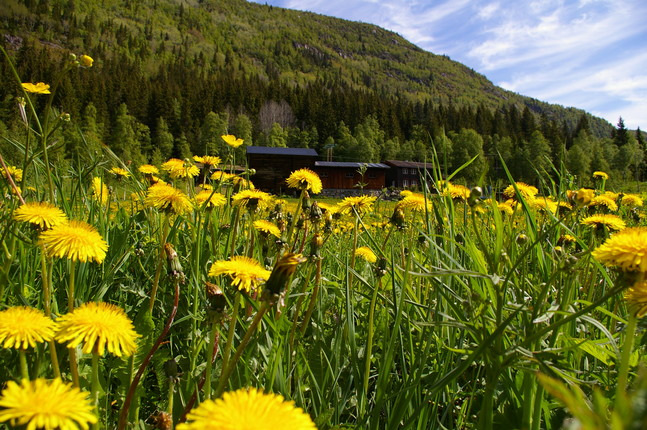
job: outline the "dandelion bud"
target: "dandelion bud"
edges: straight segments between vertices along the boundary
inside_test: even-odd
[[[290,282],[293,275],[297,268],[298,264],[305,262],[307,259],[300,254],[288,253],[280,257],[277,261],[265,285],[265,288],[263,294],[263,300],[266,300],[273,304]]]
[[[382,277],[386,274],[387,270],[387,260],[383,257],[379,257],[374,267],[374,273],[377,278]]]
[[[68,122],[70,122],[71,118],[70,114],[68,113],[62,113],[59,118],[63,121]]]
[[[390,219],[390,222],[396,227],[400,229],[402,229],[406,227],[404,212],[403,213],[402,209],[396,206],[392,215]]]
[[[92,67],[94,59],[87,55],[82,55],[79,61],[81,66],[87,68],[88,68]]]
[[[74,62],[77,61],[77,58],[76,54],[72,53],[70,53],[70,61]]]
[[[252,168],[251,168],[247,170],[247,174],[251,176],[255,175],[256,173],[256,169]]]
[[[574,198],[574,202],[579,206],[584,206],[589,204],[594,197],[594,190],[590,189],[581,188],[575,193]]]
[[[175,379],[177,378],[179,374],[178,365],[175,359],[170,359],[163,363],[163,369],[166,377],[170,379]]]
[[[218,319],[222,318],[227,302],[224,294],[219,286],[215,284],[209,282],[205,282],[206,289],[207,307],[207,313],[214,319]]]
[[[183,269],[180,263],[178,255],[170,243],[165,243],[164,248],[165,253],[169,264],[169,272],[170,276],[177,280],[181,282],[184,280],[184,276]]]
[[[313,202],[313,203],[310,209],[310,220],[311,222],[315,222],[321,219],[323,213],[317,202]]]
[[[516,241],[516,243],[519,245],[523,245],[527,243],[528,241],[528,236],[522,233],[521,233],[517,236]]]
[[[470,191],[469,197],[468,198],[468,202],[469,206],[473,206],[476,205],[476,204],[483,194],[481,187],[476,186],[478,187],[473,187]]]
[[[319,234],[315,234],[312,239],[310,243],[310,251],[311,249],[310,256],[313,258],[317,258],[317,259],[321,258],[320,251],[321,247],[322,247],[324,242],[323,237]]]

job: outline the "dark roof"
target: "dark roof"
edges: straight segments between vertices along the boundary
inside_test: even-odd
[[[273,147],[251,146],[246,147],[247,154],[281,155],[306,156],[318,156],[316,150],[308,148],[293,148]]]
[[[373,168],[388,169],[389,166],[379,163],[372,163],[350,162],[342,162],[320,161],[315,161],[315,167],[327,167],[350,168],[359,168],[361,165],[366,164],[368,168]]]
[[[417,162],[407,161],[391,160],[387,160],[383,162],[390,166],[396,167],[407,168],[411,168],[422,169],[426,168],[429,169],[434,166],[430,163]]]

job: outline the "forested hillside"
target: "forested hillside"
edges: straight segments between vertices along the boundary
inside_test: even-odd
[[[396,34],[375,26],[236,0],[187,1],[177,0],[114,1],[40,0],[5,0],[0,8],[0,42],[13,59],[24,82],[46,82],[55,87],[54,104],[73,118],[57,130],[60,160],[98,150],[102,142],[127,161],[157,163],[171,156],[216,153],[222,148],[221,134],[232,133],[256,145],[313,147],[323,154],[330,147],[336,160],[377,161],[385,159],[428,160],[435,149],[452,168],[479,154],[478,160],[463,173],[467,180],[476,180],[486,165],[492,178],[503,175],[497,155],[498,151],[517,177],[532,181],[562,159],[574,174],[587,179],[593,170],[615,170],[625,178],[642,172],[642,134],[629,133],[621,123],[617,128],[578,109],[552,105],[499,89],[480,74],[448,58],[423,51]],[[22,132],[16,107],[17,84],[0,85],[0,134],[16,136]],[[88,54],[96,60],[91,70],[69,69],[70,53]],[[14,82],[9,64],[4,57],[0,63],[1,82]],[[11,157],[11,149],[5,141],[2,147]]]

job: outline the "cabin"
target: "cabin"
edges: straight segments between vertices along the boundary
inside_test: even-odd
[[[251,179],[255,186],[260,189],[276,194],[289,193],[286,180],[293,171],[303,168],[307,168],[312,169],[318,156],[317,152],[313,149],[307,148],[293,148],[249,146],[246,148],[248,168],[256,170],[256,174]]]
[[[360,188],[356,184],[363,182],[365,190],[382,190],[385,186],[386,173],[389,169],[389,166],[379,163],[344,162],[324,161],[316,161],[314,165],[314,170],[321,178],[323,189],[335,189],[340,190],[344,189],[348,190]],[[363,180],[359,172],[361,165],[366,165],[367,167]]]
[[[385,160],[384,164],[391,168],[386,173],[386,186],[394,188],[414,188],[419,187],[425,177],[428,178],[427,173],[432,174],[431,170],[433,167],[431,163],[393,160]]]

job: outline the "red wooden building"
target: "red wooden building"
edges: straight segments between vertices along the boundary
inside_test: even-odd
[[[248,167],[256,170],[256,173],[251,179],[255,186],[259,189],[277,194],[288,192],[288,188],[286,184],[286,180],[293,171],[303,168],[313,169],[316,160],[318,156],[317,152],[313,149],[305,148],[288,148],[250,146],[246,147]]]
[[[389,170],[389,166],[379,163],[342,162],[316,161],[314,165],[314,171],[319,175],[324,189],[359,189],[356,185],[360,182],[365,182],[364,189],[375,190],[383,189],[385,185],[386,172]],[[358,170],[362,165],[366,165],[367,167],[363,180]]]

